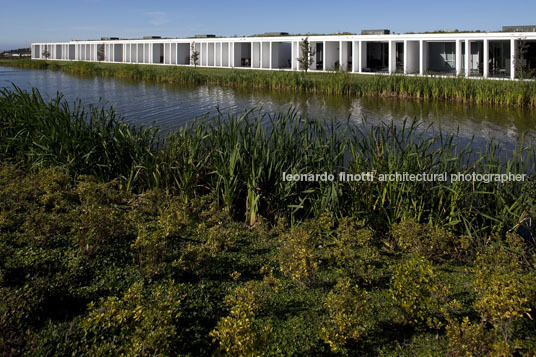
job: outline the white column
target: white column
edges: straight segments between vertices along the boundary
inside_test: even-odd
[[[339,66],[340,70],[343,70],[343,41],[339,41]]]
[[[327,50],[326,45],[326,41],[323,41],[323,71],[326,71],[326,54]],[[298,48],[298,53],[299,51],[299,46]]]
[[[229,53],[230,57],[230,67],[233,68],[234,68],[234,42],[230,42],[230,49]]]
[[[262,69],[263,67],[263,43],[261,42],[259,42],[259,68]]]
[[[510,53],[511,51],[510,57],[510,61],[511,79],[514,80],[515,78],[515,72],[516,52],[516,46],[515,39],[511,39],[510,42],[510,48],[511,46]]]
[[[465,41],[465,76],[468,78],[470,75],[470,66],[471,48],[471,44],[469,40],[467,38]]]
[[[220,67],[223,67],[223,42],[221,42],[219,43],[220,53]]]
[[[232,61],[231,63],[232,55],[232,49],[234,52],[234,48],[232,48],[232,43],[230,42],[228,42],[228,67],[232,68],[233,66]]]
[[[273,53],[272,51],[273,43],[271,40],[269,43],[269,68],[271,69],[273,68],[272,57],[272,53]]]
[[[406,40],[404,40],[404,74],[408,75],[408,61],[409,57],[408,52],[408,41]]]
[[[295,46],[295,42],[291,42],[291,70],[292,70],[296,69],[296,65],[297,61],[296,62]]]
[[[484,61],[483,68],[483,74],[484,78],[488,78],[489,76],[489,41],[488,39],[484,39],[483,52],[484,50],[483,61]]]
[[[424,67],[425,69],[424,62],[424,42],[423,40],[419,40],[419,59],[420,57],[419,65],[420,65],[419,69],[419,73],[422,77],[424,74]]]
[[[355,72],[356,62],[356,41],[352,41],[352,68],[350,70],[351,72]]]
[[[392,75],[395,71],[396,65],[396,50],[392,47],[397,45],[394,41],[390,40],[388,43],[388,73]]]
[[[462,74],[462,44],[461,40],[456,40],[456,75],[458,76]]]
[[[363,71],[364,64],[366,64],[366,57],[367,53],[366,48],[366,42],[362,41],[359,41],[359,47],[358,66],[358,72],[360,73],[364,72]]]

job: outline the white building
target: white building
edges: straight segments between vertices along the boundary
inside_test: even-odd
[[[529,55],[524,61],[529,68],[536,69],[536,32],[495,32],[489,33],[388,34],[307,36],[315,53],[311,71],[332,71],[338,68],[355,73],[401,73],[411,75],[441,74],[446,75],[464,75],[468,77],[501,78],[515,78],[515,63],[521,42],[527,45]],[[198,65],[205,67],[244,68],[274,70],[299,70],[300,43],[306,36],[287,36],[280,36],[218,38],[214,37],[179,39],[148,38],[131,40],[109,39],[90,41],[74,41],[58,43],[32,43],[32,59],[86,61],[97,61],[122,63],[190,66],[191,45],[199,54]]]

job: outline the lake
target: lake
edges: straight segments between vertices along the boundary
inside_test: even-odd
[[[474,136],[474,145],[481,146],[493,139],[502,144],[505,149],[511,148],[523,138],[533,140],[536,136],[536,112],[530,108],[513,108],[432,101],[369,97],[361,98],[245,89],[225,88],[214,86],[177,86],[92,77],[88,78],[70,75],[60,71],[42,70],[27,70],[0,66],[0,87],[9,87],[13,83],[23,89],[37,88],[48,97],[54,97],[59,90],[70,103],[79,97],[86,104],[104,103],[112,106],[129,122],[145,125],[156,125],[167,131],[175,129],[197,117],[216,114],[218,110],[224,113],[231,111],[239,112],[253,108],[259,108],[268,113],[285,112],[294,107],[300,114],[305,116],[343,120],[348,119],[358,124],[363,123],[364,117],[368,123],[386,122],[390,121],[401,122],[406,118],[414,118],[423,123],[423,127],[430,125],[447,132],[458,132],[460,142],[468,141]]]

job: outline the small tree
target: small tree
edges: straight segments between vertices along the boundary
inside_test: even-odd
[[[105,46],[103,45],[98,45],[97,55],[98,61],[104,61],[105,59]]]
[[[50,52],[49,52],[47,47],[45,45],[45,48],[43,52],[42,51],[42,56],[46,58],[44,59],[49,59],[50,55]]]
[[[300,68],[307,72],[310,68],[314,61],[314,56],[316,55],[316,51],[315,49],[311,47],[309,41],[307,36],[300,44],[301,56],[297,58],[300,65]]]
[[[514,64],[515,74],[518,78],[522,79],[531,77],[533,74],[530,68],[527,58],[529,47],[528,43],[524,39],[519,39],[517,42],[516,51],[514,59]]]
[[[199,61],[199,50],[198,52],[195,48],[195,42],[192,42],[190,50],[190,63],[195,67],[198,65]]]

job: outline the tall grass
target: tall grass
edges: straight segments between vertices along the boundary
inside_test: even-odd
[[[344,72],[303,74],[303,72],[197,68],[170,66],[138,65],[105,63],[42,61],[22,60],[20,61],[6,61],[1,64],[28,68],[61,70],[72,74],[97,76],[175,84],[204,84],[231,87],[257,88],[314,93],[356,96],[390,96],[451,101],[482,104],[536,107],[536,81],[511,81],[479,80],[456,77],[441,78],[435,77],[418,77],[399,75],[357,75]]]
[[[294,110],[272,116],[254,109],[240,114],[220,113],[212,118],[200,118],[165,137],[157,136],[157,129],[136,127],[122,121],[112,109],[92,107],[86,110],[80,101],[70,105],[59,95],[47,103],[37,91],[27,92],[16,88],[0,90],[0,159],[17,161],[30,167],[55,165],[66,167],[73,175],[92,174],[104,180],[119,178],[125,189],[139,191],[156,187],[173,191],[187,202],[198,195],[212,194],[223,209],[252,225],[262,216],[272,218],[279,216],[299,219],[328,212],[341,216],[356,216],[373,223],[375,227],[387,226],[406,217],[452,228],[456,231],[478,236],[496,229],[506,230],[517,224],[523,214],[536,212],[534,181],[499,183],[462,182],[341,182],[337,180],[317,182],[283,180],[283,174],[357,173],[373,171],[377,174],[399,172],[424,173],[535,173],[535,147],[521,145],[506,159],[495,142],[478,151],[457,143],[455,135],[437,132],[410,121],[358,127],[350,123],[302,118]]]

